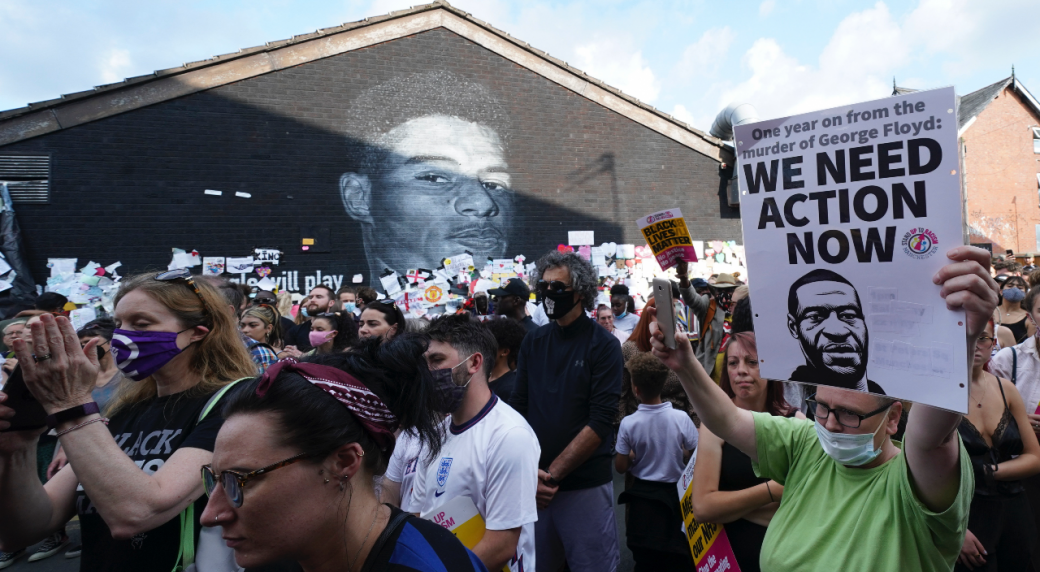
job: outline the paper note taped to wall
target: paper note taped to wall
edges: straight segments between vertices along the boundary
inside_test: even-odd
[[[78,260],[77,258],[48,258],[48,266],[51,270],[51,276],[54,277],[64,274],[71,274],[75,273]]]
[[[594,244],[594,231],[568,231],[568,244],[571,246],[577,246],[590,245]]]
[[[249,273],[253,272],[254,260],[252,256],[246,257],[226,257],[226,272],[234,274]]]
[[[680,209],[676,208],[656,212],[641,218],[637,222],[659,265],[665,270],[675,267],[678,261],[697,262],[698,258],[693,246],[690,234]]]

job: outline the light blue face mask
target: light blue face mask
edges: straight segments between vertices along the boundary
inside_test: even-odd
[[[356,309],[356,303],[354,302],[345,302],[343,306],[344,306],[344,311],[347,313],[354,313]]]
[[[627,311],[615,316],[615,320],[621,319],[627,316]]]
[[[877,429],[871,434],[857,434],[835,433],[828,431],[818,420],[814,423],[819,442],[826,453],[837,462],[846,466],[858,467],[869,463],[876,459],[881,453],[881,448],[874,449],[873,444],[874,437],[881,429],[887,425],[887,416],[891,406],[883,414],[886,421],[881,423]]]

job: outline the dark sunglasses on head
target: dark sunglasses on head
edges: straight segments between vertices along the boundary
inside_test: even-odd
[[[572,288],[563,282],[558,280],[551,281],[539,280],[536,286],[539,291],[543,292],[562,293]]]
[[[184,280],[197,296],[201,303],[204,311],[209,313],[209,309],[201,292],[190,272],[187,268],[166,271],[158,274],[153,278],[157,281],[171,281],[180,279]]]
[[[243,491],[248,481],[258,476],[295,463],[307,457],[308,453],[301,453],[294,456],[248,473],[242,473],[230,470],[220,471],[219,478],[210,465],[203,465],[201,469],[205,492],[207,496],[211,496],[219,480],[230,503],[236,508],[240,508],[244,502]]]
[[[395,300],[391,299],[380,299],[382,300],[377,300],[377,302],[385,305],[392,306],[396,306],[396,304]]]

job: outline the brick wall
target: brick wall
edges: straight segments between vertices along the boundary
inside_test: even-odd
[[[1012,89],[1005,89],[977,118],[962,136],[966,151],[965,166],[968,223],[1002,245],[1018,252],[1034,252],[1038,250],[1035,225],[1040,224],[1040,200],[1038,196],[1037,174],[1040,170],[1040,155],[1034,154],[1031,126],[1037,126],[1040,120]]]
[[[239,82],[4,147],[0,153],[44,152],[52,155],[51,205],[22,205],[17,210],[36,282],[45,281],[47,257],[78,257],[81,263],[123,261],[123,273],[166,267],[172,247],[197,250],[204,256],[243,256],[256,247],[277,247],[285,253],[273,276],[292,269],[301,277],[318,272],[347,278],[361,272],[366,282],[374,281],[359,220],[346,215],[340,186],[344,173],[356,171],[351,153],[360,137],[352,110],[356,99],[368,89],[399,77],[440,70],[484,87],[506,108],[508,131],[498,134],[513,196],[504,256],[524,254],[531,260],[567,239],[567,230],[595,230],[597,241],[640,242],[634,219],[658,209],[681,206],[696,239],[741,240],[738,210],[725,207],[717,162],[598,105],[442,28]],[[391,216],[385,207],[371,211],[371,241],[384,250],[429,251],[430,230],[451,224],[453,203],[423,202],[406,194],[397,201],[409,218]],[[329,228],[328,252],[301,251],[302,226]],[[206,188],[224,191],[220,197],[204,195]],[[252,198],[235,198],[235,191],[250,193]]]

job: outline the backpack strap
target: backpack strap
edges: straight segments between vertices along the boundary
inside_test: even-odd
[[[1013,345],[1012,347],[1013,363],[1012,376],[1011,380],[1013,384],[1017,386],[1017,353],[1016,349]]]
[[[180,538],[178,553],[173,572],[180,572],[195,563],[195,541],[194,526],[195,522],[194,513],[194,500],[179,514]],[[234,386],[241,381],[252,378],[247,377],[230,382],[214,393],[206,403],[198,418],[197,423],[201,423],[209,414],[224,395]]]

